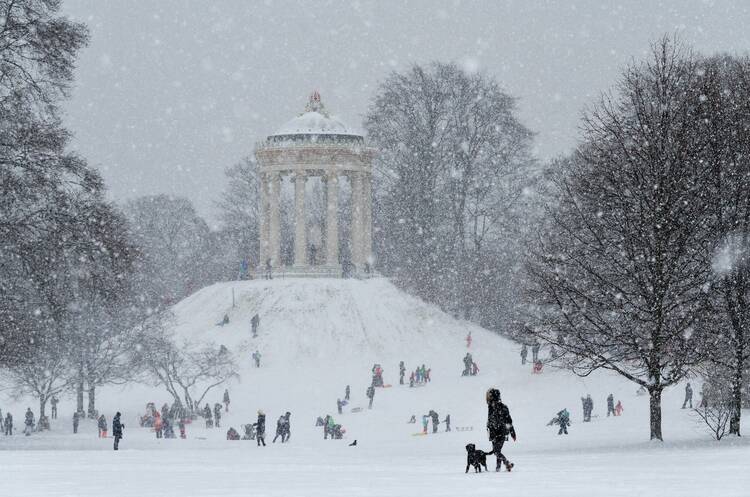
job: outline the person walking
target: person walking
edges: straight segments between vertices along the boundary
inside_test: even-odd
[[[51,410],[51,419],[57,419],[58,415],[58,411],[57,406],[59,401],[55,395],[53,395],[50,400]]]
[[[431,419],[432,423],[433,433],[437,433],[438,429],[439,422],[439,418],[438,413],[433,410],[430,410],[429,415]]]
[[[373,401],[375,393],[375,389],[371,384],[371,386],[367,388],[366,395],[368,397],[369,401],[368,409],[372,408]]]
[[[555,418],[552,419],[547,425],[558,424],[559,428],[558,435],[568,434],[567,427],[570,426],[570,417],[569,413],[566,408],[558,412]]]
[[[614,398],[612,393],[610,393],[607,398],[607,418],[608,416],[609,418],[610,414],[615,415],[615,413]]]
[[[451,421],[450,414],[447,414],[445,418],[444,423],[446,427],[445,431],[448,432],[452,431],[451,430],[450,425]]]
[[[472,341],[472,337],[471,332],[470,330],[466,338],[467,349],[468,348],[470,348]]]
[[[622,412],[624,409],[620,400],[619,399],[615,407],[615,416],[621,416]]]
[[[343,413],[342,408],[343,404],[341,400],[342,399],[337,399],[337,410],[338,414],[342,414]]]
[[[489,434],[489,439],[492,444],[493,452],[496,457],[496,471],[500,471],[502,462],[509,472],[515,466],[502,453],[503,445],[508,434],[515,442],[517,438],[512,419],[508,407],[501,400],[500,390],[492,388],[487,391],[486,400],[488,407],[488,414],[487,427]]]
[[[350,385],[346,385],[345,391],[345,395],[344,399],[347,401],[351,400],[350,399]]]
[[[212,428],[213,426],[213,422],[212,413],[210,407],[208,403],[207,402],[203,410],[203,415],[205,419],[206,427],[207,428]]]
[[[155,412],[154,417],[154,422],[153,424],[155,432],[156,438],[159,439],[163,438],[163,422],[162,417],[159,412]]]
[[[73,433],[77,435],[78,430],[80,417],[78,412],[76,410],[73,415]]]
[[[223,395],[223,402],[225,406],[225,412],[228,412],[228,408],[230,403],[230,399],[228,391],[228,389],[225,389],[225,391]]]
[[[524,365],[526,364],[526,361],[528,353],[528,349],[526,344],[524,343],[521,350],[520,354],[521,358],[521,364]]]
[[[427,434],[428,427],[429,423],[429,416],[427,415],[423,415],[422,418],[423,434]]]
[[[405,370],[406,372],[404,361],[400,361],[399,366],[400,384],[402,385],[404,384]]]
[[[260,368],[260,363],[261,355],[259,351],[257,349],[252,355],[252,357],[255,363],[255,366],[256,368]]]
[[[220,423],[222,412],[222,405],[219,403],[215,403],[214,408],[214,417],[215,427],[218,428],[220,427]]]
[[[256,428],[256,435],[257,445],[260,446],[261,442],[264,447],[266,446],[265,439],[265,430],[266,416],[262,410],[257,410],[257,422],[252,425]]]
[[[688,382],[685,388],[685,398],[681,409],[685,409],[689,402],[689,406],[692,410],[693,407],[692,402],[693,391],[690,383]]]
[[[251,327],[253,338],[256,338],[257,336],[260,320],[259,315],[256,313],[251,319]]]
[[[284,425],[285,419],[283,415],[281,415],[278,419],[277,421],[276,432],[274,437],[271,443],[275,443],[278,437],[282,437],[282,442],[283,444],[284,434]]]
[[[112,422],[112,430],[114,439],[114,443],[113,447],[115,451],[119,450],[119,443],[123,436],[123,432],[125,425],[121,423],[121,413],[117,412]]]

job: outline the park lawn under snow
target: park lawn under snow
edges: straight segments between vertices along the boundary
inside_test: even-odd
[[[750,495],[750,446],[742,440],[713,441],[687,410],[681,410],[682,387],[664,393],[664,443],[648,442],[648,398],[635,395],[636,386],[606,372],[579,379],[568,372],[550,369],[532,376],[529,366],[520,366],[517,345],[467,322],[459,321],[399,291],[384,279],[366,281],[322,280],[282,280],[215,284],[200,291],[175,306],[175,334],[189,340],[223,344],[240,356],[240,379],[228,385],[233,401],[220,429],[207,430],[199,423],[188,426],[188,440],[156,440],[152,431],[138,427],[137,418],[148,401],[171,401],[162,389],[143,386],[102,388],[98,403],[110,422],[115,410],[122,411],[126,429],[120,452],[111,451],[111,439],[97,439],[94,421],[83,422],[77,436],[71,433],[72,398],[61,399],[60,414],[51,432],[29,436],[0,437],[0,462],[0,495],[17,496],[275,496],[323,496],[518,495],[541,496],[589,495],[666,496]],[[499,387],[514,419],[519,441],[507,443],[505,453],[516,465],[512,473],[465,474],[465,443],[473,442],[487,451],[485,391],[490,385]],[[225,441],[226,429],[254,421],[257,408],[266,410],[268,447],[258,448],[254,441]],[[406,424],[411,414],[424,415],[431,409],[452,416],[453,432],[413,436],[422,426]],[[409,370],[424,362],[431,370],[432,383],[415,389],[398,385],[398,362],[402,359]],[[389,388],[377,390],[373,409],[353,414],[348,408],[366,406],[365,392],[373,362],[382,363]],[[324,440],[314,419],[329,413],[348,430],[344,440]],[[292,412],[291,439],[288,444],[272,444],[276,418],[288,410]],[[473,331],[471,351],[481,370],[477,377],[460,377],[467,331]],[[573,423],[566,438],[545,424],[564,406],[571,411]],[[593,422],[581,423],[580,396],[591,393],[595,403]],[[611,392],[624,403],[624,415],[606,419],[606,395]],[[341,416],[336,414],[336,401],[348,383],[352,387],[352,402]],[[260,337],[251,339],[249,320],[256,311],[261,315]],[[250,353],[257,349],[263,354],[262,369],[251,366]],[[25,404],[11,406],[19,426]],[[223,388],[208,395],[210,404],[220,401]],[[225,312],[230,316],[229,326],[216,327]],[[488,456],[488,467],[494,468],[494,456]]]

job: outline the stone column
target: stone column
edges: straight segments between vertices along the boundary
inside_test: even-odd
[[[266,262],[269,256],[269,188],[268,179],[265,173],[259,174],[259,192],[260,196],[259,207],[259,256],[258,267],[264,270]]]
[[[278,172],[272,172],[270,176],[269,201],[269,251],[268,256],[271,260],[272,266],[277,267],[281,266],[280,251],[280,190],[281,192],[280,176]]]
[[[306,219],[305,202],[305,188],[307,179],[303,171],[296,171],[294,180],[295,182],[295,224],[294,259],[294,266],[303,267],[307,265]]]
[[[363,190],[363,253],[362,251],[363,262],[370,262],[372,254],[372,175],[368,173],[364,175]]]
[[[351,213],[352,217],[351,228],[351,255],[352,263],[355,264],[357,271],[363,270],[363,255],[363,232],[363,179],[361,173],[356,172],[351,174],[351,188],[352,192],[351,205],[352,206]]]
[[[326,261],[327,265],[332,266],[338,265],[339,248],[338,231],[338,177],[336,173],[328,173],[326,177],[326,202],[327,206],[326,217]]]

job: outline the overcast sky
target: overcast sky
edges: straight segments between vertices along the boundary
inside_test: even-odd
[[[703,53],[723,52],[744,53],[750,49],[750,1],[624,1],[488,1],[310,1],[64,0],[64,13],[89,25],[92,41],[79,58],[75,91],[66,107],[67,123],[76,136],[72,146],[103,172],[113,197],[118,201],[135,196],[162,192],[190,197],[204,216],[215,218],[214,204],[225,184],[223,170],[253,152],[254,143],[303,110],[309,93],[316,88],[330,111],[357,128],[381,80],[391,71],[405,69],[411,62],[454,61],[469,69],[479,68],[496,78],[509,93],[519,98],[519,118],[536,133],[536,153],[542,159],[569,151],[577,139],[581,109],[614,83],[623,65],[644,55],[651,41],[666,33],[676,33]]]

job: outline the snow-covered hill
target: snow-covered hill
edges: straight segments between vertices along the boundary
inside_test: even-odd
[[[173,307],[175,337],[197,343],[223,344],[237,355],[241,376],[227,385],[233,402],[219,429],[208,430],[196,423],[188,427],[188,440],[156,440],[152,431],[137,427],[136,419],[147,401],[172,401],[162,389],[141,386],[109,387],[99,391],[99,407],[109,415],[119,409],[128,427],[121,453],[111,452],[111,440],[97,440],[94,424],[87,421],[75,437],[68,432],[74,399],[63,398],[54,431],[29,437],[0,438],[0,448],[41,450],[0,453],[0,467],[24,479],[0,478],[0,495],[50,495],[59,474],[81,473],[68,481],[85,482],[75,489],[63,489],[58,495],[176,495],[316,495],[335,496],[496,495],[501,487],[510,495],[580,495],[584,487],[592,494],[623,495],[707,495],[712,482],[722,480],[723,495],[743,495],[750,482],[745,466],[749,452],[747,444],[735,442],[715,444],[685,410],[681,410],[682,388],[677,386],[664,394],[664,445],[648,442],[648,398],[635,395],[636,386],[613,375],[601,372],[582,379],[562,370],[547,369],[540,375],[532,374],[530,365],[521,366],[518,345],[402,292],[383,278],[367,280],[288,279],[220,283],[202,289]],[[464,475],[465,444],[471,442],[487,450],[485,390],[496,385],[513,414],[519,442],[508,442],[505,452],[516,464],[513,474]],[[257,448],[254,442],[226,442],[226,428],[252,422],[259,408],[268,414],[267,448]],[[453,432],[413,436],[422,427],[406,423],[413,414],[419,419],[431,409],[452,418]],[[424,363],[431,371],[432,382],[416,388],[398,384],[398,362],[404,360],[408,371]],[[347,431],[345,440],[327,441],[314,419],[330,413]],[[393,387],[377,389],[373,409],[368,411],[365,394],[375,362],[383,365],[385,381]],[[271,444],[277,417],[290,410],[292,438],[289,444]],[[545,424],[564,406],[571,411],[573,424],[567,437]],[[475,377],[461,377],[468,331],[473,335],[470,350],[481,371]],[[610,392],[624,403],[624,416],[607,419],[605,398]],[[580,397],[589,392],[595,401],[593,422],[581,423]],[[343,398],[346,385],[351,385],[352,403],[338,416],[335,400]],[[258,337],[252,338],[250,319],[257,313],[261,319]],[[257,349],[262,355],[261,368],[254,368],[250,354]],[[223,386],[209,394],[210,403],[220,402]],[[20,419],[21,404],[14,405],[16,416]],[[217,326],[226,313],[229,324]],[[347,447],[356,438],[358,447]]]

